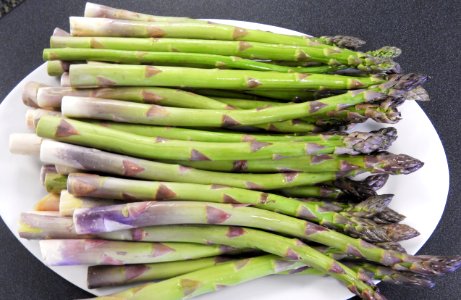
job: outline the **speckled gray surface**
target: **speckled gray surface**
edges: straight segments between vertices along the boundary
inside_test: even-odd
[[[389,44],[401,47],[404,53],[398,60],[407,71],[416,71],[431,74],[432,80],[426,85],[433,101],[422,105],[440,135],[446,151],[450,168],[450,191],[446,208],[441,222],[431,238],[419,253],[424,254],[435,253],[443,255],[461,254],[461,161],[460,157],[461,141],[459,134],[461,128],[460,81],[460,22],[461,8],[460,1],[341,1],[328,0],[310,1],[247,0],[207,1],[179,0],[137,1],[98,1],[110,5],[162,15],[189,16],[197,18],[217,18],[242,20],[265,23],[289,28],[314,35],[333,34],[347,34],[361,37],[368,41],[367,48],[375,48]],[[82,14],[85,1],[58,1],[46,0],[36,1],[28,0],[0,20],[0,99],[4,98],[13,87],[27,74],[41,64],[41,49],[47,46],[49,37],[54,27],[68,28],[67,16]],[[2,222],[0,223],[0,299],[67,299],[84,298],[90,296],[43,266],[18,243]],[[432,291],[379,284],[382,291],[389,299],[420,299],[461,299],[461,271],[436,281],[439,285]]]

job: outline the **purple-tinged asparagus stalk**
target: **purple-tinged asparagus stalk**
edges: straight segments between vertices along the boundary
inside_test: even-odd
[[[392,128],[384,128],[377,131],[367,132],[354,132],[336,141],[300,142],[292,142],[288,148],[286,143],[276,142],[259,143],[254,141],[235,143],[215,143],[174,140],[154,140],[150,138],[124,132],[98,125],[74,120],[50,116],[43,116],[39,121],[36,130],[37,135],[41,137],[123,154],[137,157],[157,160],[161,159],[202,161],[276,159],[280,157],[290,157],[310,155],[338,153],[343,154],[350,154],[369,153],[389,148],[396,138],[396,130]],[[350,173],[345,171],[346,175]]]
[[[95,207],[113,205],[117,203],[112,200],[107,200],[86,198],[76,197],[66,191],[61,191],[59,202],[59,212],[61,216],[73,216],[74,209],[85,208],[90,208]]]
[[[46,115],[57,116],[61,117],[61,113],[57,111],[48,110],[44,109],[36,108],[38,109],[28,109],[25,116],[26,124],[27,127],[31,130],[35,132],[36,127],[41,117]]]
[[[181,166],[154,162],[116,154],[48,140],[44,140],[41,145],[40,152],[40,158],[43,163],[61,165],[87,171],[94,171],[134,178],[152,180],[182,182],[223,185],[256,190],[267,190],[293,186],[310,185],[337,179],[337,174],[329,172],[323,173],[294,173],[272,174],[238,174],[204,171]]]
[[[27,106],[34,108],[38,108],[39,106],[37,102],[37,92],[40,87],[46,87],[47,85],[40,83],[31,81],[26,84],[23,91],[22,96],[23,103]]]
[[[94,239],[56,239],[52,240],[40,240],[40,248],[44,263],[50,266],[77,265],[118,265],[144,263],[151,263],[192,259],[222,255],[222,254],[231,252],[235,249],[218,245],[204,245],[189,243],[152,243],[142,242],[138,243],[113,241]]]
[[[76,196],[121,200],[126,201],[149,201],[180,200],[199,201],[219,203],[245,204],[307,220],[344,232],[354,237],[359,237],[371,242],[378,242],[389,241],[391,236],[395,237],[394,231],[402,231],[411,234],[406,225],[400,225],[402,229],[397,226],[391,228],[381,227],[370,221],[362,220],[358,217],[370,217],[385,209],[391,198],[387,196],[377,196],[357,205],[336,204],[313,201],[304,202],[273,194],[228,187],[218,187],[211,185],[144,181],[140,181],[85,174],[71,174],[67,181],[68,191]],[[398,235],[402,238],[407,239],[415,236],[416,231],[410,236]]]

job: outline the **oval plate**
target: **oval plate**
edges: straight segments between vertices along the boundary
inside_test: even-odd
[[[422,109],[414,102],[407,102],[401,108],[403,120],[394,126],[398,129],[399,137],[389,151],[395,153],[406,153],[425,162],[425,166],[416,173],[405,176],[392,176],[380,193],[397,194],[390,206],[408,217],[404,222],[417,229],[422,235],[409,241],[402,243],[410,253],[415,253],[428,239],[436,227],[445,207],[449,184],[448,167],[443,147],[436,131]],[[18,238],[18,217],[21,212],[31,210],[35,202],[43,196],[45,192],[39,181],[39,170],[41,165],[38,158],[9,154],[8,149],[8,138],[11,133],[27,132],[24,119],[26,109],[21,100],[21,95],[24,85],[29,81],[36,81],[51,85],[60,85],[56,79],[47,75],[45,63],[21,81],[2,102],[0,108],[0,164],[3,170],[0,174],[3,198],[0,202],[0,214],[9,228],[24,246],[40,260],[40,253],[37,241],[29,241]],[[336,300],[349,298],[353,295],[344,287],[331,278],[298,275],[271,276],[196,298],[203,300],[228,300],[239,299],[243,294],[247,300],[261,300],[300,299],[306,297],[318,300]],[[95,295],[105,295],[118,291],[124,288],[97,289],[89,290],[86,285],[86,266],[70,267],[51,267],[52,270],[75,285]],[[257,29],[286,34],[300,35],[300,33],[287,29],[255,23],[229,20],[214,20],[212,21],[253,29]],[[356,130],[374,130],[381,126],[372,121],[356,126]]]

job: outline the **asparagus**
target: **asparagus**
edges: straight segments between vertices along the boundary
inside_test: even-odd
[[[311,143],[313,142],[292,142],[288,149],[285,143],[277,142],[267,142],[213,143],[175,140],[154,140],[150,138],[123,132],[97,125],[74,120],[48,116],[41,118],[36,129],[37,134],[41,137],[67,142],[144,158],[154,159],[199,160],[239,160],[270,159],[289,156],[299,156],[314,154],[345,153],[349,154],[368,153],[378,150],[385,150],[396,139],[396,131],[392,128],[385,128],[375,132],[355,132],[348,135],[341,141],[334,141]]]
[[[378,242],[395,240],[395,237],[406,238],[414,237],[416,233],[410,231],[407,226],[401,224],[402,228],[394,227],[380,227],[370,221],[364,222],[358,218],[351,219],[351,217],[371,216],[384,209],[386,203],[379,210],[380,196],[358,205],[336,205],[331,203],[315,202],[303,202],[277,195],[227,187],[216,188],[212,185],[205,185],[177,183],[138,181],[85,174],[71,174],[68,179],[67,186],[70,193],[78,197],[88,197],[130,201],[186,200],[222,203],[245,204],[303,219],[312,221],[323,225],[372,242]],[[406,234],[394,234],[402,231]]]
[[[283,158],[275,160],[247,160],[225,161],[172,161],[175,163],[199,169],[228,172],[242,172],[257,173],[280,172],[340,172],[342,171],[347,172],[354,171],[358,173],[365,172],[391,174],[409,174],[416,171],[423,166],[422,162],[407,155],[403,154],[378,153],[374,155],[356,155],[352,156],[344,155],[319,155]]]
[[[113,8],[108,6],[87,2],[85,6],[84,17],[101,18],[107,18],[129,20],[141,21],[156,22],[205,22],[207,21],[198,20],[185,17],[170,17],[156,16],[150,15],[134,12],[128,10]]]
[[[246,99],[227,98],[213,97],[213,99],[226,104],[233,107],[241,109],[254,109],[258,108],[261,109],[273,106],[279,106],[284,104],[279,102],[267,101],[253,100],[249,101]]]
[[[335,187],[329,186],[323,185],[311,186],[302,186],[294,188],[290,188],[282,189],[275,191],[276,193],[280,193],[285,196],[303,198],[308,198],[313,197],[317,198],[333,200],[337,200],[341,199],[345,196],[342,190]],[[300,199],[303,200],[305,199]]]
[[[236,56],[251,59],[257,59],[279,61],[290,61],[299,62],[317,60],[322,61],[335,67],[342,64],[348,65],[351,64],[365,71],[380,69],[391,71],[399,71],[400,67],[389,59],[384,58],[376,58],[371,55],[347,50],[334,48],[333,51],[314,47],[295,47],[287,45],[280,45],[279,41],[273,44],[243,41],[226,41],[191,39],[181,39],[163,38],[159,39],[145,38],[90,37],[62,37],[52,36],[50,40],[50,46],[53,48],[99,48],[119,50],[153,51],[162,52],[174,52],[203,53],[230,56]]]
[[[202,245],[190,243],[149,243],[145,242],[135,243],[119,241],[113,241],[93,239],[55,239],[53,240],[40,240],[39,242],[43,260],[46,265],[52,266],[75,265],[121,265],[125,264],[150,263],[173,261],[193,259],[214,256],[229,252],[233,250],[232,248],[215,245]]]
[[[237,241],[233,240],[234,236],[226,237],[226,232],[241,231],[241,229],[222,225],[218,226],[209,225],[205,226],[159,226],[120,231],[95,235],[78,235],[75,231],[72,218],[62,217],[55,214],[50,218],[34,211],[33,213],[22,213],[20,223],[20,236],[28,239],[65,238],[73,239],[78,238],[93,238],[117,240],[163,242],[167,241],[180,242],[189,242],[210,244],[207,242],[226,245],[238,248],[254,248],[273,253],[270,249],[271,245],[276,245],[277,239],[272,240],[270,236],[279,237],[273,234],[262,232],[268,238],[266,242],[260,245],[252,236],[241,236]],[[352,243],[344,250],[336,250],[340,247],[323,249],[318,247],[315,248],[328,255],[333,255],[338,259],[353,257],[365,257],[369,260],[390,266],[396,270],[428,274],[441,274],[453,271],[459,266],[460,257],[414,256],[399,252],[380,248],[362,241],[356,250]],[[245,228],[244,232],[258,233],[258,230]],[[219,231],[223,236],[215,234]]]
[[[87,279],[89,288],[97,288],[111,286],[117,286],[135,283],[154,281],[166,279],[213,266],[232,260],[227,257],[217,257],[213,258],[207,258],[185,261],[170,262],[149,264],[128,265],[118,266],[89,266]],[[358,272],[366,273],[371,278],[394,284],[413,285],[431,288],[435,285],[428,277],[422,275],[405,272],[399,272],[383,266],[360,262],[353,262],[345,261],[344,264]],[[305,265],[295,269],[295,266],[285,271],[276,273],[280,275],[289,275],[293,274],[300,275],[323,275],[325,274]]]
[[[245,93],[264,97],[283,101],[291,101],[298,102],[315,100],[331,96],[338,94],[344,93],[346,91],[341,91],[321,90],[317,91],[301,90],[256,90],[246,90]]]
[[[262,71],[272,71],[286,73],[292,72],[313,74],[316,73],[325,73],[337,71],[338,68],[329,66],[299,67],[291,67],[283,66],[241,58],[236,56],[226,56],[211,54],[194,53],[166,52],[130,51],[124,50],[102,49],[61,48],[49,48],[43,50],[43,59],[49,63],[56,60],[69,61],[76,61],[91,60],[127,64],[148,64],[178,66],[182,65],[186,62],[202,68],[238,69]],[[50,70],[48,70],[50,76]]]
[[[72,218],[63,217],[57,212],[22,212],[20,215],[18,233],[21,238],[30,239],[68,239],[89,238],[93,238],[89,235],[78,235],[75,230]]]
[[[114,294],[107,296],[98,297],[95,299],[151,299],[153,294],[156,299],[172,300],[189,298],[214,291],[223,286],[230,286],[273,274],[283,271],[299,268],[303,264],[294,262],[289,263],[275,256],[262,256],[252,258],[229,262],[189,273],[156,283],[149,283]],[[366,299],[384,299],[372,285],[368,285],[356,279],[354,280],[350,279],[346,284],[350,290]],[[354,277],[358,276],[354,271]]]
[[[173,89],[154,87],[124,87],[110,88],[88,89],[76,89],[69,87],[47,87],[38,89],[37,98],[37,102],[40,107],[45,107],[60,108],[63,96],[72,96],[89,97],[104,98],[144,103],[178,107],[212,109],[229,109],[229,106],[213,99],[177,89]]]
[[[329,89],[338,90],[364,88],[386,82],[384,78],[376,76],[366,77],[353,77],[337,75],[275,72],[247,70],[228,70],[176,67],[106,64],[76,64],[70,66],[69,76],[71,86],[79,88],[84,87],[135,86],[175,86],[195,88],[240,89],[288,89],[292,88],[321,89]]]
[[[22,96],[23,103],[27,106],[34,108],[38,108],[39,107],[37,103],[37,92],[40,87],[45,87],[46,85],[36,82],[32,81],[25,84],[23,91]]]
[[[217,184],[249,189],[263,190],[276,189],[293,186],[310,185],[333,180],[336,178],[336,174],[331,172],[307,174],[303,173],[265,174],[238,174],[204,171],[181,166],[161,163],[124,156],[78,146],[66,144],[48,140],[42,141],[40,152],[40,158],[43,163],[56,164],[75,168],[80,170],[95,171],[127,177],[152,180],[197,183],[202,184]]]
[[[60,83],[61,87],[70,87],[71,85],[70,81],[70,77],[69,72],[64,72],[61,76]]]
[[[187,273],[217,265],[220,263],[231,260],[229,258],[217,256],[217,257],[204,258],[184,261],[165,262],[161,263],[143,264],[139,264],[116,266],[90,266],[88,269],[87,281],[89,289],[111,286],[117,286],[135,283],[153,281],[164,279],[166,279]]]
[[[51,60],[47,62],[47,72],[49,76],[59,76],[63,74],[64,72],[68,72],[69,70],[70,63],[68,62],[61,61],[57,60]]]
[[[111,200],[91,199],[87,198],[76,197],[67,192],[68,191],[62,190],[59,199],[59,212],[61,216],[72,216],[75,209],[80,208],[89,208],[101,206],[105,206],[112,205],[116,204],[116,202]]]
[[[59,174],[49,173],[45,175],[45,187],[47,192],[50,193],[54,193],[59,194],[61,191],[66,189],[67,180],[67,176],[66,176]]]
[[[59,195],[57,194],[49,193],[40,199],[34,206],[34,210],[37,211],[59,211]]]
[[[61,116],[60,112],[43,109],[37,108],[39,109],[31,109],[27,110],[26,115],[26,124],[28,128],[34,131],[41,117],[47,115],[57,116]]]
[[[143,136],[167,139],[192,141],[211,142],[246,142],[250,141],[265,142],[271,141],[286,142],[308,142],[331,141],[345,138],[340,134],[326,134],[294,135],[284,135],[278,134],[266,135],[259,133],[243,133],[228,131],[219,131],[201,130],[185,128],[168,127],[134,124],[107,122],[88,121],[90,122],[120,131],[131,133]]]
[[[343,252],[365,258],[369,260],[385,264],[389,264],[384,257],[375,253],[384,250],[362,240],[353,238],[322,226],[302,220],[268,211],[254,208],[212,203],[188,202],[177,201],[171,202],[156,202],[148,201],[130,203],[126,204],[75,210],[73,215],[75,229],[78,234],[98,234],[133,228],[138,228],[155,225],[194,224],[210,224],[244,226],[273,231],[282,234],[308,240],[338,249]]]

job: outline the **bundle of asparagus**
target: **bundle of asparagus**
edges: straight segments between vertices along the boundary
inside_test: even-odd
[[[454,272],[461,264],[461,257],[417,256],[407,254],[399,242],[419,235],[416,229],[401,223],[405,217],[389,207],[393,194],[377,194],[390,175],[409,174],[424,166],[422,161],[404,154],[386,152],[398,136],[392,126],[369,132],[345,132],[360,122],[397,123],[401,117],[397,107],[408,100],[427,101],[429,97],[422,86],[428,76],[411,73],[401,75],[399,65],[392,60],[400,54],[399,48],[388,47],[366,52],[356,51],[364,42],[348,36],[322,37],[293,36],[237,27],[187,18],[154,16],[87,3],[84,17],[70,17],[70,34],[61,29],[54,30],[49,47],[42,52],[50,75],[61,76],[61,87],[54,87],[32,82],[25,86],[22,102],[31,108],[26,115],[27,125],[35,134],[11,135],[10,152],[39,156],[42,163],[41,181],[49,193],[35,205],[35,211],[21,213],[19,235],[27,239],[39,239],[44,262],[49,265],[91,265],[88,270],[88,286],[92,288],[139,283],[145,284],[100,299],[184,299],[213,291],[222,286],[232,285],[272,274],[311,274],[332,276],[363,299],[384,299],[371,280],[378,279],[393,283],[433,287],[431,276]],[[370,175],[362,181],[350,178],[363,172]]]

